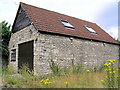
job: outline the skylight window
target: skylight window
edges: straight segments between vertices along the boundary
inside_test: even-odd
[[[64,20],[60,20],[60,21],[64,26],[64,27],[72,29],[75,29],[69,22]]]
[[[84,27],[91,33],[96,34],[97,34],[96,31],[95,31],[90,27],[85,25]]]

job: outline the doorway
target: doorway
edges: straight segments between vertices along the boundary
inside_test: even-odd
[[[33,41],[28,41],[30,42],[26,42],[18,45],[18,69],[21,69],[23,67],[21,66],[25,64],[26,66],[26,63],[28,67],[32,72],[33,68],[33,47],[34,49],[33,45]]]

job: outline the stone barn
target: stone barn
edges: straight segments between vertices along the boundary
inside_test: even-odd
[[[98,66],[104,62],[109,59],[113,59],[118,60],[119,58],[119,43],[95,23],[90,22],[73,17],[72,17],[52,11],[40,8],[30,5],[24,3],[20,3],[12,29],[11,36],[9,43],[9,50],[10,54],[9,59],[9,64],[13,64],[17,70],[24,64],[26,63],[28,64],[30,69],[33,70],[36,75],[39,71],[42,75],[47,74],[52,72],[50,68],[50,63],[51,59],[57,64],[62,67],[66,66],[70,66],[72,62],[72,60],[74,60],[74,64],[81,63],[79,64],[87,65]]]

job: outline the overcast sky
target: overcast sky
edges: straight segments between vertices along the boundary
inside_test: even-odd
[[[13,24],[16,14],[19,4],[20,1],[28,4],[36,6],[42,8],[50,10],[64,14],[75,17],[92,22],[96,23],[97,24],[103,29],[110,34],[113,38],[117,38],[118,36],[118,4],[119,0],[0,0],[0,22],[4,20],[8,21],[11,25]]]

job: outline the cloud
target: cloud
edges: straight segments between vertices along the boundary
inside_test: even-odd
[[[113,26],[109,27],[110,28],[106,31],[114,38],[117,39],[118,37],[118,27],[117,26],[115,27],[116,26]]]

